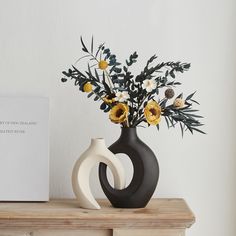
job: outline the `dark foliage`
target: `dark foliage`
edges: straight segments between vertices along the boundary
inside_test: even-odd
[[[138,55],[137,52],[132,53],[122,66],[120,62],[117,61],[116,55],[112,53],[110,49],[105,47],[103,42],[94,53],[94,40],[92,36],[90,47],[87,47],[81,36],[82,51],[86,54],[76,61],[77,64],[82,58],[88,58],[89,62],[86,71],[83,72],[73,65],[66,71],[62,72],[64,76],[60,81],[65,82],[69,79],[68,78],[74,81],[74,85],[79,87],[82,92],[85,83],[91,83],[93,87],[93,91],[88,94],[88,98],[94,96],[94,101],[101,101],[100,109],[107,113],[116,103],[108,103],[103,99],[108,96],[113,96],[113,98],[118,91],[125,91],[130,95],[126,102],[129,106],[129,113],[128,122],[130,127],[138,126],[142,122],[147,122],[144,116],[144,108],[150,100],[155,100],[155,96],[159,95],[160,89],[167,88],[173,88],[181,84],[176,78],[178,73],[182,73],[190,69],[190,63],[173,62],[173,61],[154,64],[158,56],[153,55],[147,62],[142,71],[136,77],[131,73],[130,68],[133,64],[137,62]],[[198,128],[203,125],[198,119],[203,117],[195,114],[199,111],[192,109],[192,103],[199,103],[193,99],[195,92],[185,98],[185,106],[181,108],[176,108],[173,104],[168,105],[169,101],[166,97],[158,102],[162,109],[162,114],[167,124],[168,128],[174,127],[179,123],[182,133],[188,129],[192,134],[195,131],[202,133],[205,133]],[[154,80],[156,83],[156,88],[149,92],[145,89],[143,89],[142,84],[147,80]],[[101,70],[98,65],[101,60],[106,61],[108,65],[107,69]],[[176,98],[183,98],[182,93]],[[159,130],[159,123],[157,126]]]

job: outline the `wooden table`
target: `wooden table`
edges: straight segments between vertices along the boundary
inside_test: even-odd
[[[190,227],[195,222],[195,217],[183,199],[152,199],[146,208],[138,209],[124,209],[112,208],[107,200],[99,200],[102,210],[90,210],[78,208],[76,200],[53,200],[47,203],[0,203],[0,236],[89,236],[93,235],[100,236],[173,236],[181,236],[185,235],[185,229]]]

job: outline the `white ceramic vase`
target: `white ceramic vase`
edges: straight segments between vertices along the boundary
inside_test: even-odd
[[[90,173],[92,169],[96,164],[101,162],[106,164],[110,169],[113,175],[114,183],[114,189],[121,189],[125,188],[125,172],[123,166],[119,160],[111,151],[107,149],[104,139],[99,138],[97,139],[92,139],[89,147],[79,158],[76,162],[73,169],[72,178],[72,185],[74,193],[75,194],[81,208],[92,209],[99,209],[101,208],[97,202],[92,194],[90,187],[89,181]]]

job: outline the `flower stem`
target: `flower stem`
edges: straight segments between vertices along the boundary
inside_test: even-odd
[[[112,82],[110,74],[106,71],[108,70],[105,70],[105,73],[107,77],[109,85],[111,89],[112,91],[114,87],[114,86],[113,82]]]
[[[130,127],[129,120],[127,116],[126,124],[127,122],[127,127]]]
[[[141,102],[139,106],[138,107],[136,114],[136,117],[135,115],[132,121],[133,121],[133,125],[138,118],[139,114],[139,112],[144,102],[148,96],[150,94],[147,94]]]
[[[102,100],[103,100],[103,98],[93,90],[92,91],[93,95],[94,94]]]

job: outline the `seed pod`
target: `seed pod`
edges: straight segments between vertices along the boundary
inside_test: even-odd
[[[173,89],[171,88],[167,88],[169,89],[166,89],[165,93],[165,97],[168,99],[170,99],[174,97],[175,93]]]

